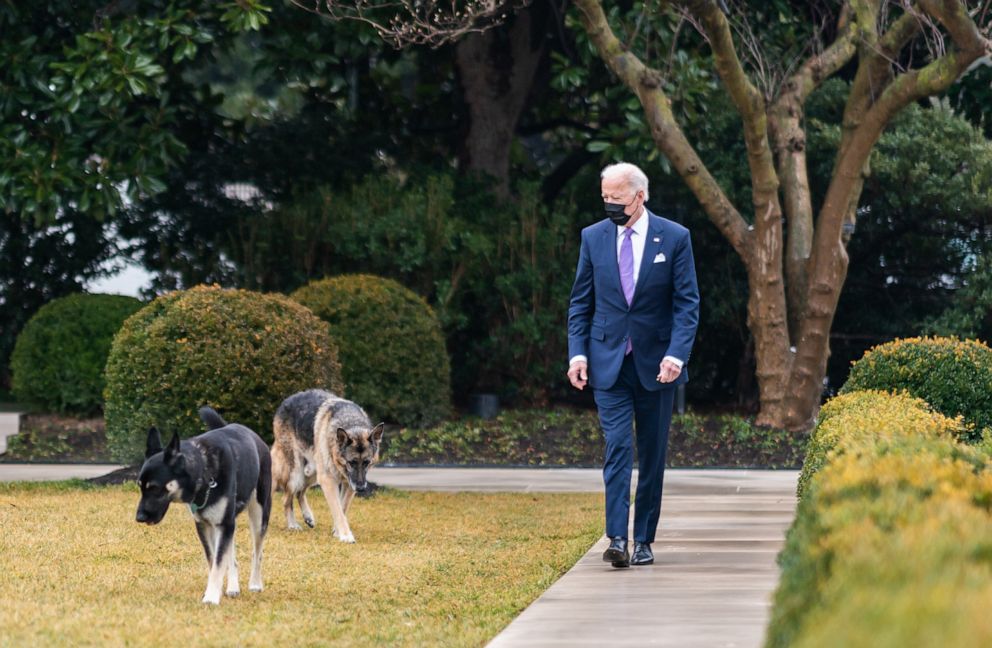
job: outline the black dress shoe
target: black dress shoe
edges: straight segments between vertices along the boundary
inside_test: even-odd
[[[623,538],[613,538],[608,548],[603,555],[603,560],[607,562],[611,562],[613,567],[620,568],[625,568],[630,566],[630,556],[627,549],[627,539]]]
[[[631,564],[636,565],[646,565],[653,564],[654,560],[654,556],[649,543],[635,542],[633,555],[631,560]]]

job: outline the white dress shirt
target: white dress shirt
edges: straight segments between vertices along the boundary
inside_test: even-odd
[[[633,260],[634,283],[636,288],[638,279],[649,227],[649,220],[647,211],[642,208],[641,215],[630,228],[632,232],[631,237]],[[626,226],[617,226],[616,245],[618,264],[622,244],[625,237]],[[672,356],[665,356],[664,360],[669,360],[681,369],[684,364],[681,360]],[[569,365],[579,361],[587,362],[587,357],[583,355],[577,355],[569,360]]]

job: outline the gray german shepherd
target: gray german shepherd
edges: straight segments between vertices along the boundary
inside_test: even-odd
[[[245,426],[227,423],[211,408],[204,406],[198,412],[209,429],[206,433],[181,441],[176,433],[164,449],[158,429],[152,427],[148,432],[145,459],[138,477],[141,494],[135,520],[152,526],[163,519],[172,502],[189,505],[209,567],[208,581],[202,603],[219,604],[225,572],[227,577],[227,595],[233,597],[241,593],[234,547],[235,520],[238,514],[247,509],[253,545],[249,590],[259,592],[263,587],[261,572],[262,545],[267,529],[271,505],[271,488],[270,455],[268,447],[260,437]]]
[[[323,390],[313,389],[294,394],[282,402],[273,419],[274,441],[271,453],[272,459],[273,495],[278,490],[285,491],[284,506],[288,529],[301,529],[295,518],[293,508],[293,496],[298,499],[305,523],[313,529],[315,521],[305,494],[308,489],[319,483],[327,501],[333,521],[333,535],[343,542],[354,543],[355,539],[347,520],[347,512],[355,493],[366,491],[368,470],[378,461],[384,426],[380,423],[374,427],[364,410],[355,403]]]

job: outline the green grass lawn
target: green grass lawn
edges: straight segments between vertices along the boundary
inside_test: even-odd
[[[318,529],[291,533],[285,527],[280,505],[274,508],[263,561],[264,592],[249,593],[250,541],[245,517],[240,517],[236,539],[242,590],[240,598],[224,598],[219,607],[200,604],[206,582],[206,563],[187,508],[173,505],[162,524],[150,528],[132,521],[139,496],[135,485],[94,487],[72,482],[59,484],[0,484],[0,646],[100,645],[291,646],[316,645],[479,646],[491,639],[584,553],[602,532],[602,496],[593,494],[485,494],[415,493],[385,490],[368,500],[355,500],[349,518],[358,544],[343,544],[330,537],[330,515],[318,490],[311,495]]]

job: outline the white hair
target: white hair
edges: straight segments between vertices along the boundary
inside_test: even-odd
[[[601,179],[623,178],[634,191],[644,191],[644,201],[649,199],[648,184],[648,179],[646,175],[640,168],[633,164],[624,162],[620,162],[604,167],[601,173]]]

